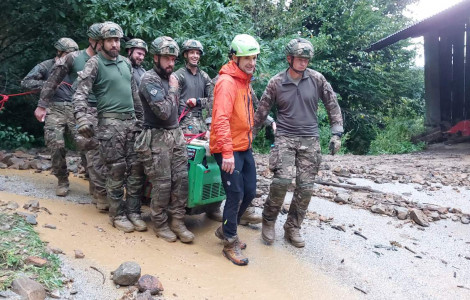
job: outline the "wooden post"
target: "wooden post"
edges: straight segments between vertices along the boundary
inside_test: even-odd
[[[440,31],[439,55],[440,83],[440,93],[441,115],[441,124],[444,128],[442,129],[446,130],[452,126],[452,105],[451,89],[452,77],[452,46],[450,36],[452,33],[450,29],[445,29]]]
[[[464,109],[465,105],[464,96],[464,53],[465,23],[461,21],[453,26],[452,27],[453,61],[453,65],[452,70],[453,74],[452,77],[453,79],[451,89],[452,87],[452,126],[464,119]]]
[[[425,108],[426,112],[425,119],[425,126],[431,128],[439,127],[441,120],[440,77],[439,65],[439,35],[435,32],[430,32],[424,35],[424,53],[425,63],[424,67],[425,83]]]

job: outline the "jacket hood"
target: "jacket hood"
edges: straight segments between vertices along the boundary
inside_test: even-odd
[[[234,61],[229,61],[226,65],[222,66],[221,70],[219,72],[220,75],[225,74],[233,77],[238,79],[242,81],[250,81],[252,77],[251,73],[250,75],[242,71],[237,65]]]

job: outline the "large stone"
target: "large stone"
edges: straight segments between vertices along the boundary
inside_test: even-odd
[[[26,222],[32,225],[37,225],[36,215],[35,217],[35,215],[17,211],[16,214],[24,218]]]
[[[119,266],[114,272],[113,275],[113,279],[114,283],[122,286],[126,286],[135,284],[137,282],[141,275],[141,269],[140,265],[134,262],[125,262]]]
[[[23,276],[14,280],[11,285],[11,290],[16,293],[22,296],[28,300],[42,300],[46,298],[46,292],[43,286],[35,281]]]
[[[40,205],[39,206],[39,201],[35,199],[31,199],[33,200],[30,200],[26,203],[23,205],[24,210],[25,209],[30,209],[35,210],[39,209]]]
[[[408,218],[408,209],[403,207],[397,206],[393,208],[395,209],[396,214],[398,219],[400,220],[404,220]]]
[[[140,292],[150,291],[151,294],[154,295],[158,294],[159,292],[163,291],[163,287],[159,279],[151,275],[146,274],[141,277],[138,281],[137,285],[138,287]]]
[[[428,227],[429,225],[429,221],[428,223],[427,217],[423,212],[417,209],[412,209],[410,213],[410,218],[417,224],[424,227]]]
[[[11,210],[15,210],[19,207],[18,203],[17,203],[13,201],[9,201],[6,207],[7,209]]]
[[[346,193],[339,193],[341,194],[337,194],[334,199],[334,202],[342,204],[346,204],[348,201],[350,197],[350,195]]]
[[[382,214],[386,214],[386,208],[385,206],[381,204],[376,204],[378,205],[373,205],[370,209],[373,213]]]
[[[469,215],[465,215],[461,217],[461,222],[464,224],[469,224],[470,222],[470,217]]]

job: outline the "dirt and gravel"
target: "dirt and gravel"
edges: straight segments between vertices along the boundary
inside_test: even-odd
[[[196,234],[195,245],[169,244],[156,238],[151,232],[127,234],[120,234],[107,224],[106,216],[96,212],[87,193],[87,182],[78,175],[72,176],[71,193],[66,199],[54,196],[55,179],[45,171],[31,170],[33,162],[47,168],[47,156],[32,152],[23,154],[23,160],[30,165],[21,167],[23,162],[13,159],[18,153],[5,160],[6,153],[0,153],[0,201],[18,201],[21,205],[33,197],[50,210],[52,216],[42,211],[37,215],[40,237],[65,250],[63,271],[68,278],[74,277],[73,284],[63,293],[70,299],[116,299],[127,292],[127,288],[117,289],[108,278],[104,289],[99,273],[89,267],[93,265],[107,275],[122,262],[134,260],[142,265],[143,273],[159,276],[165,288],[162,297],[166,299],[277,299],[347,298],[384,299],[470,299],[470,144],[445,145],[439,144],[419,153],[400,155],[362,156],[324,156],[316,187],[302,231],[306,239],[306,248],[296,249],[283,240],[282,229],[285,214],[280,216],[276,226],[277,238],[273,246],[265,246],[260,239],[260,225],[242,227],[239,234],[249,246],[246,251],[251,263],[246,269],[233,266],[220,254],[221,246],[212,233],[218,224],[201,216],[189,216],[186,223]],[[271,176],[267,168],[267,156],[258,154],[258,197],[254,202],[261,208],[265,199]],[[82,250],[88,260],[80,266],[73,257],[74,248]],[[57,230],[43,228],[44,223],[57,225]],[[292,197],[291,191],[286,197],[285,213]],[[69,162],[72,170],[76,169],[76,159]],[[70,295],[70,289],[78,292]]]

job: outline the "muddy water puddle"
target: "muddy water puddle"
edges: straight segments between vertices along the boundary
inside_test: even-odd
[[[239,235],[248,245],[245,253],[250,259],[250,264],[245,267],[238,267],[229,262],[221,253],[222,245],[213,234],[219,223],[205,219],[204,215],[187,217],[186,223],[196,236],[195,242],[189,245],[180,242],[168,243],[156,237],[152,231],[126,234],[118,231],[108,223],[108,216],[100,213],[91,205],[68,202],[66,198],[62,200],[37,198],[40,202],[41,207],[46,207],[52,214],[41,210],[38,214],[36,229],[44,241],[48,241],[51,247],[61,248],[67,256],[73,257],[75,248],[81,250],[90,262],[101,267],[107,275],[124,261],[135,261],[141,265],[143,274],[151,274],[159,277],[165,289],[163,295],[168,299],[325,299],[351,298],[351,289],[328,277],[297,259],[294,254],[282,245],[265,246],[260,237],[260,227],[240,227]],[[55,189],[55,177],[23,171],[15,171],[14,176],[20,176],[26,180],[46,184]],[[23,204],[35,197],[18,195],[10,192],[0,191],[0,200],[18,202],[21,211]],[[86,181],[74,177],[71,182],[72,194],[77,192],[86,193],[87,185]],[[56,225],[56,229],[43,228],[45,224]],[[1,170],[0,175],[6,175],[8,172]]]

